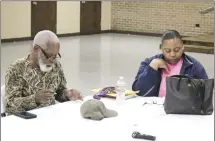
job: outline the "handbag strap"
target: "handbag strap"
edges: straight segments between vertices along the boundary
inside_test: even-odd
[[[171,77],[184,78],[193,79],[187,75],[172,75]]]
[[[181,89],[180,88],[180,83],[182,78],[187,78],[189,83],[192,84],[190,83],[194,84],[190,86],[194,86],[195,91],[200,95],[200,92],[198,90],[196,85],[191,78],[191,77],[183,75],[174,75],[170,77],[175,77],[179,78],[179,80],[177,84],[177,90]]]

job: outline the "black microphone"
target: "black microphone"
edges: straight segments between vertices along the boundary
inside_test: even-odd
[[[132,137],[138,139],[142,139],[154,141],[156,140],[156,137],[154,136],[143,134],[140,133],[135,131],[135,132],[132,133]]]

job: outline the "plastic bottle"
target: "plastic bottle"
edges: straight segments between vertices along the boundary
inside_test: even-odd
[[[124,77],[121,76],[121,78],[120,76],[116,84],[116,95],[117,93],[116,100],[116,104],[119,105],[123,105],[125,101],[125,96],[126,86],[126,82],[124,81]]]

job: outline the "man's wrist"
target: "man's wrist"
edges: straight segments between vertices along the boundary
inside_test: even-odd
[[[66,88],[63,92],[63,98],[65,101],[69,101],[68,94],[68,90]]]
[[[40,104],[40,102],[38,102],[36,98],[36,94],[35,94],[31,96],[34,98],[32,99],[34,99],[37,106],[41,105]]]

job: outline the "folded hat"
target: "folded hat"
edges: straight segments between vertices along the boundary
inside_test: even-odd
[[[102,101],[95,99],[91,99],[86,101],[81,105],[80,112],[82,116],[83,117],[88,119],[97,120],[102,120],[104,118],[116,117],[118,114],[117,112],[113,110],[107,109]]]

